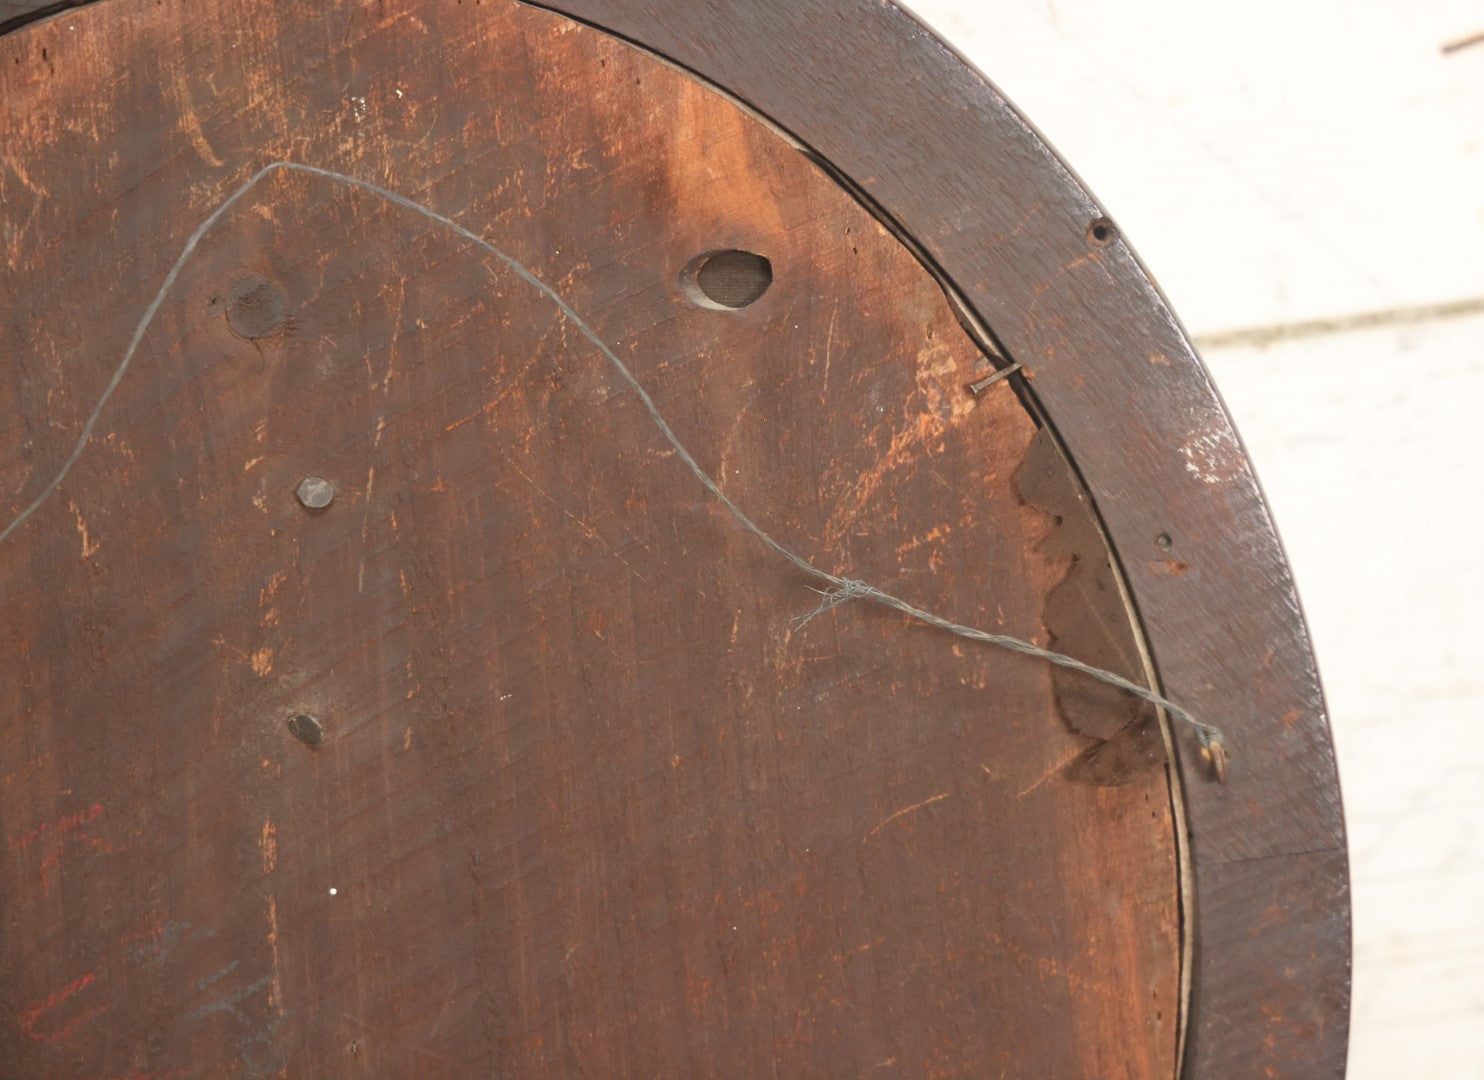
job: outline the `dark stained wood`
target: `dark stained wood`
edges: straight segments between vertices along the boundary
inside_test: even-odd
[[[1049,431],[1042,430],[1015,473],[1017,489],[1024,500],[1051,515],[1053,525],[1039,547],[1041,552],[1070,560],[1068,574],[1048,596],[1044,618],[1054,648],[1088,663],[1136,680],[1144,673],[1136,641],[1127,631],[1128,613],[1095,518],[1089,511],[1084,490],[1069,469]],[[1059,707],[1071,728],[1105,741],[1139,720],[1154,718],[1154,707],[1126,693],[1066,669],[1056,668],[1051,672]]]
[[[1201,943],[1194,1013],[1201,1020],[1192,1030],[1194,1058],[1203,1061],[1222,1055],[1228,1076],[1302,1076],[1294,1064],[1292,1046],[1313,1047],[1303,1066],[1317,1076],[1342,1075],[1346,1066],[1346,1043],[1330,1029],[1347,1015],[1347,985],[1334,980],[1306,984],[1301,976],[1317,960],[1308,953],[1319,933],[1324,941],[1349,941],[1348,875],[1345,852],[1321,851],[1198,866],[1197,890],[1207,899],[1200,918]],[[1253,1039],[1249,1002],[1240,995],[1249,987],[1263,987],[1265,1007],[1272,1011],[1259,1039]],[[1271,970],[1275,957],[1285,959],[1296,969],[1278,981]]]
[[[817,597],[703,491],[608,364],[542,297],[467,243],[404,209],[324,180],[279,171],[241,201],[187,264],[84,454],[57,494],[0,549],[0,1058],[20,1076],[907,1075],[1172,1076],[1180,1015],[1180,872],[1168,776],[1156,767],[1104,788],[1068,771],[1091,742],[1064,724],[1052,671],[1038,661],[968,646],[868,607],[845,607],[795,627]],[[1107,561],[1083,508],[1077,545],[1016,484],[1038,426],[1008,385],[976,397],[965,386],[989,369],[929,272],[845,190],[770,129],[692,79],[595,30],[516,4],[105,3],[0,38],[1,522],[25,506],[64,460],[185,236],[263,164],[285,157],[386,184],[486,236],[558,289],[634,370],[688,447],[760,526],[814,558],[960,620],[1040,639],[1079,634],[1073,560]],[[775,281],[757,303],[736,312],[690,303],[680,279],[700,253],[734,247],[766,255]],[[1110,656],[1137,657],[1134,627],[1087,603]],[[309,510],[295,495],[306,475],[334,484],[331,505]]]
[[[6,33],[52,14],[58,13],[91,1],[89,0],[0,0],[0,33]]]
[[[1229,785],[1212,784],[1188,741],[1181,747],[1196,883],[1197,970],[1188,1074],[1201,1077],[1257,1076],[1253,1047],[1263,1045],[1270,1076],[1321,1077],[1343,1072],[1349,993],[1349,922],[1343,895],[1346,870],[1339,790],[1321,690],[1288,567],[1251,467],[1202,366],[1159,292],[1115,227],[1098,238],[1091,226],[1107,215],[989,82],[899,7],[869,0],[554,0],[547,5],[637,41],[738,95],[858,184],[868,198],[916,240],[1031,377],[1036,399],[1072,455],[1119,559],[1167,693],[1230,732],[1234,754]],[[1267,892],[1211,868],[1252,861],[1256,875],[1267,864],[1292,893],[1293,917],[1281,939],[1260,933],[1269,920]],[[1294,1023],[1288,1012],[1300,1001],[1324,1005],[1321,1023]],[[1220,257],[1220,215],[1213,212],[1212,257]],[[1253,940],[1273,943],[1254,961]]]

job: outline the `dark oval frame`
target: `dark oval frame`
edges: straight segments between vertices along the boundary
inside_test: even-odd
[[[1339,1078],[1345,1071],[1350,987],[1350,919],[1347,858],[1337,774],[1321,688],[1291,574],[1256,477],[1208,374],[1163,296],[1112,220],[1047,143],[982,74],[905,9],[879,0],[542,0],[538,4],[654,52],[723,90],[784,131],[898,230],[1025,374],[1022,390],[1055,431],[1089,492],[1124,578],[1161,686],[1168,696],[1224,728],[1235,752],[1228,784],[1213,783],[1191,740],[1176,743],[1187,828],[1194,954],[1182,1076],[1213,1080],[1240,1076]],[[75,5],[80,0],[0,0],[0,34]]]
[[[1193,740],[1177,740],[1188,839],[1194,955],[1183,1076],[1224,1080],[1237,1076],[1340,1077],[1345,1071],[1350,987],[1348,864],[1336,766],[1320,683],[1290,570],[1253,469],[1207,372],[1170,307],[1110,217],[1039,134],[986,78],[907,10],[877,0],[540,0],[539,4],[658,54],[721,89],[773,123],[850,186],[902,234],[990,331],[1007,358],[1023,366],[1028,393],[1071,457],[1091,497],[1125,581],[1164,693],[1227,731],[1234,753],[1228,784],[1215,783]]]

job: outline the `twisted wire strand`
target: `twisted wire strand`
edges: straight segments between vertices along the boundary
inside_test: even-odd
[[[101,414],[130,367],[141,342],[185,266],[206,234],[245,196],[265,178],[278,171],[298,172],[326,179],[371,193],[438,223],[496,258],[519,278],[554,303],[564,316],[607,360],[640,401],[653,423],[693,475],[745,530],[804,574],[826,584],[818,607],[793,621],[798,628],[828,610],[856,600],[865,600],[905,615],[919,622],[963,638],[1032,657],[1077,672],[1157,706],[1193,731],[1220,779],[1224,777],[1224,737],[1218,728],[1203,722],[1171,700],[1120,675],[1016,637],[994,633],[950,621],[859,580],[836,575],[819,568],[769,535],[733,502],[687,450],[631,370],[559,294],[517,260],[482,237],[449,218],[395,191],[356,177],[304,163],[277,160],[261,168],[213,210],[191,234],[138,323],[121,360],[87,420],[69,456],[52,480],[0,533],[0,544],[14,534],[59,488],[91,440]]]

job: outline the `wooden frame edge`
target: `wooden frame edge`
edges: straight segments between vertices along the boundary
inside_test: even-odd
[[[1167,695],[1228,730],[1236,754],[1230,784],[1214,785],[1187,739],[1176,754],[1186,798],[1194,892],[1195,958],[1184,1076],[1221,1080],[1242,1075],[1318,1078],[1344,1075],[1351,975],[1348,870],[1338,782],[1321,688],[1288,566],[1257,480],[1208,375],[1157,286],[1083,184],[987,79],[904,8],[875,0],[542,0],[538,5],[625,38],[722,87],[816,154],[905,232],[1029,376],[1035,400],[1071,455],[1103,521]],[[20,0],[0,9],[1,34],[90,0]],[[1095,238],[1094,222],[1113,230]]]
[[[1181,1075],[1218,1080],[1239,1076],[1342,1077],[1348,1040],[1350,949],[1348,870],[1338,780],[1320,683],[1288,565],[1256,477],[1208,374],[1154,281],[1079,179],[986,78],[903,7],[865,0],[539,0],[536,4],[637,44],[723,88],[839,172],[907,234],[961,295],[1009,358],[1025,365],[1036,402],[1067,448],[1092,497],[1127,582],[1166,694],[1228,731],[1236,755],[1229,784],[1213,784],[1191,740],[1180,737],[1177,759],[1186,798],[1193,872],[1195,947],[1189,1029]]]

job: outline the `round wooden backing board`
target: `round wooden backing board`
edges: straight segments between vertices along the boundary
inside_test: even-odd
[[[61,468],[188,235],[263,165],[291,160],[380,185],[478,234],[553,288],[634,373],[683,444],[757,525],[821,567],[863,579],[955,620],[1030,638],[1139,678],[1148,652],[1168,692],[1232,734],[1232,782],[1212,784],[1177,731],[1178,779],[1136,753],[1112,771],[1086,756],[1141,726],[1138,710],[1103,689],[855,603],[799,625],[817,586],[749,535],[687,470],[614,366],[547,297],[445,224],[335,178],[271,171],[216,222],[181,269],[74,469],[0,550],[0,622],[7,644],[0,734],[2,1055],[26,1075],[858,1075],[1162,1076],[1187,1075],[1328,1075],[1344,1065],[1344,852],[1321,703],[1286,571],[1246,463],[1188,346],[1120,239],[1092,235],[1096,209],[990,88],[899,11],[875,4],[564,4],[591,26],[514,2],[341,6],[107,1],[0,37],[6,375],[1,383],[0,478],[9,522]],[[703,254],[732,247],[767,256],[774,282],[756,303],[736,311],[697,305],[685,272]],[[1032,378],[969,392],[996,364],[960,323],[978,320]],[[996,167],[954,173],[977,197],[919,178],[980,147]],[[294,491],[311,474],[334,485],[330,506],[309,510]],[[1167,417],[1143,370],[1189,411]]]

